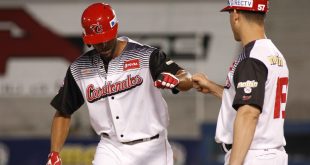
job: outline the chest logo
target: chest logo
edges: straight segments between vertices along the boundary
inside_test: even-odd
[[[123,71],[131,70],[135,69],[139,69],[140,67],[140,63],[139,59],[130,59],[132,60],[125,61],[123,68]]]
[[[125,80],[117,81],[113,83],[110,81],[106,82],[104,86],[100,87],[96,87],[92,84],[89,84],[86,89],[86,97],[88,102],[92,103],[102,98],[104,98],[108,96],[113,95],[124,92],[141,85],[143,82],[143,78],[138,75],[137,75],[133,77],[130,75],[129,74]]]

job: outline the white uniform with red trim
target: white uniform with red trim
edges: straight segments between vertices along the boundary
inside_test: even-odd
[[[217,143],[233,144],[233,128],[236,115],[236,110],[241,106],[246,104],[258,107],[261,111],[261,113],[256,128],[254,137],[246,158],[244,164],[249,164],[253,165],[258,164],[287,164],[287,155],[283,147],[286,145],[283,128],[284,126],[286,99],[287,101],[288,81],[289,73],[285,59],[281,53],[269,39],[262,39],[251,42],[245,46],[242,53],[233,64],[228,74],[225,88],[223,94],[222,103],[217,122],[216,134],[215,139]],[[226,163],[228,163],[230,151],[226,156]],[[264,159],[271,159],[265,163]]]
[[[169,117],[167,109],[167,105],[161,94],[160,89],[154,87],[154,80],[163,72],[168,72],[174,74],[181,69],[178,65],[169,59],[164,53],[153,47],[140,44],[123,36],[122,40],[127,40],[127,44],[121,55],[111,60],[107,66],[105,66],[99,54],[94,49],[88,52],[77,59],[68,69],[64,84],[59,93],[53,100],[51,104],[60,112],[71,115],[74,112],[86,101],[89,112],[91,125],[98,135],[102,135],[101,141],[98,145],[94,161],[94,165],[110,164],[117,165],[173,165],[172,151],[167,139],[167,129]]]

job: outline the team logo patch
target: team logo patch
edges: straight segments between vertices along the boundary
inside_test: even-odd
[[[95,23],[97,24],[93,24],[90,26],[90,30],[91,28],[93,32],[98,34],[103,32],[103,28],[102,25],[99,24],[99,22]]]
[[[132,70],[141,68],[140,67],[140,63],[139,59],[133,59],[131,60],[125,61],[123,68],[123,71]]]
[[[274,56],[268,56],[268,60],[271,65],[276,65],[282,67],[284,62],[283,63],[283,59],[281,57],[273,55]]]
[[[252,92],[252,88],[250,87],[245,87],[244,89],[244,93],[249,94]]]

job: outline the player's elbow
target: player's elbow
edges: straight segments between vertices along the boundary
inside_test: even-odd
[[[246,119],[253,120],[253,121],[257,121],[259,119],[260,111],[261,113],[260,109],[259,109],[256,107],[249,105],[244,105],[240,107],[239,106],[238,113],[238,114]]]

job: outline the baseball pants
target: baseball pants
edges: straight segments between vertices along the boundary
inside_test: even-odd
[[[166,133],[161,133],[159,138],[131,145],[121,143],[117,141],[112,138],[101,137],[101,139],[97,147],[94,159],[92,163],[95,165],[173,165],[173,155],[171,147],[167,139]]]
[[[274,149],[255,150],[249,150],[244,161],[244,164],[242,165],[288,165],[288,156],[283,146],[282,148]],[[230,149],[226,154],[225,157],[225,165],[228,165],[231,151]]]

